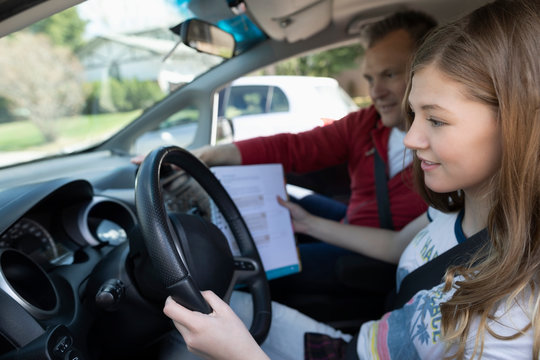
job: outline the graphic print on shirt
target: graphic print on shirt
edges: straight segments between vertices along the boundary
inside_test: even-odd
[[[403,307],[387,314],[379,321],[371,324],[368,335],[370,346],[370,354],[362,354],[368,358],[379,359],[411,359],[442,358],[445,348],[441,341],[441,322],[440,303],[450,299],[453,290],[446,293],[442,291],[442,284],[432,289],[420,291]]]
[[[412,320],[411,328],[413,341],[418,342],[422,345],[428,345],[437,343],[441,335],[440,326],[442,317],[439,304],[443,298],[443,293],[440,288],[436,288],[427,296],[420,296],[417,301],[415,297],[416,312]]]

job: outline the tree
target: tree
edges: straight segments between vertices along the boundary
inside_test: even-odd
[[[82,66],[69,49],[62,47],[54,47],[48,37],[42,34],[34,34],[27,32],[22,32],[6,38],[0,41],[0,51],[3,55],[0,59],[0,97],[4,97],[14,104],[17,108],[25,111],[30,119],[40,130],[47,141],[52,141],[57,137],[53,121],[63,116],[78,114],[84,102],[81,74],[82,74]]]
[[[84,42],[83,35],[84,35],[86,24],[87,22],[80,18],[75,8],[70,8],[38,22],[30,26],[30,31],[37,33],[44,33],[49,37],[54,45],[59,46],[66,46],[75,52]]]
[[[358,44],[337,48],[285,61],[274,66],[276,75],[291,75],[320,76],[333,77],[347,69],[359,67],[359,61],[364,54],[364,50],[362,46]]]

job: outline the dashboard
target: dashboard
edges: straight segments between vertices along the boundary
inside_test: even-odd
[[[67,349],[74,357],[94,359],[153,359],[156,355],[151,345],[173,327],[162,311],[162,306],[167,294],[149,258],[136,214],[135,197],[135,179],[138,169],[127,157],[114,155],[96,165],[95,154],[63,159],[63,169],[47,170],[55,166],[55,158],[47,164],[37,163],[3,172],[0,193],[0,360],[23,359],[65,359],[64,353],[54,358],[54,349]],[[208,198],[191,178],[176,172],[161,174],[160,185],[166,210],[176,213],[191,213],[208,218]],[[200,267],[205,270],[208,265],[202,262]]]
[[[0,193],[0,359],[4,359],[3,355],[36,341],[51,341],[51,331],[60,331],[54,324],[71,324],[96,311],[94,301],[84,296],[86,289],[91,288],[89,294],[96,294],[105,279],[92,279],[99,263],[116,250],[127,252],[130,236],[136,232],[137,220],[135,213],[133,187],[112,191],[122,198],[117,198],[108,191],[96,190],[95,184],[83,179],[61,178],[14,187]],[[93,321],[73,327],[88,330]],[[40,359],[39,355],[33,354],[27,358]],[[62,338],[67,336],[63,328]],[[68,336],[74,342],[74,334]],[[85,343],[78,347],[87,347]]]

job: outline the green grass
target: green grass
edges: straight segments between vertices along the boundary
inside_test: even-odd
[[[118,130],[130,122],[137,116],[140,114],[140,111],[132,111],[132,112],[108,114],[103,114],[88,116],[79,116],[63,120],[59,130],[59,137],[64,138],[69,138],[73,139],[78,138],[85,138],[98,136]]]
[[[11,123],[0,124],[0,151],[11,151],[20,150],[35,146],[42,144],[45,140],[38,128],[27,121],[20,121]]]
[[[38,150],[46,146],[50,147],[76,144],[94,139],[98,139],[120,129],[140,114],[140,110],[122,113],[77,116],[60,119],[53,125],[56,129],[57,138],[54,144],[47,144],[44,137],[36,125],[27,120],[14,122],[10,123],[0,124],[0,151],[7,151]]]

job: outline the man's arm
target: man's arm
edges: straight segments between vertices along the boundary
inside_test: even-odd
[[[192,153],[208,166],[229,165],[241,165],[242,161],[241,153],[237,147],[232,143],[228,144],[213,146],[206,146],[193,150]]]
[[[429,221],[426,212],[419,216],[399,231],[395,231],[377,228],[345,224],[312,215],[298,205],[278,198],[278,202],[290,210],[291,215],[295,232],[304,233],[327,243],[341,247],[368,256],[384,261],[397,264],[404,249],[419,231],[428,225]]]
[[[215,146],[206,146],[190,151],[209,167],[221,165],[241,165],[242,161],[242,157],[238,148],[232,143],[231,144],[227,144]],[[146,154],[136,156],[131,159],[132,163],[139,165],[144,161]]]

